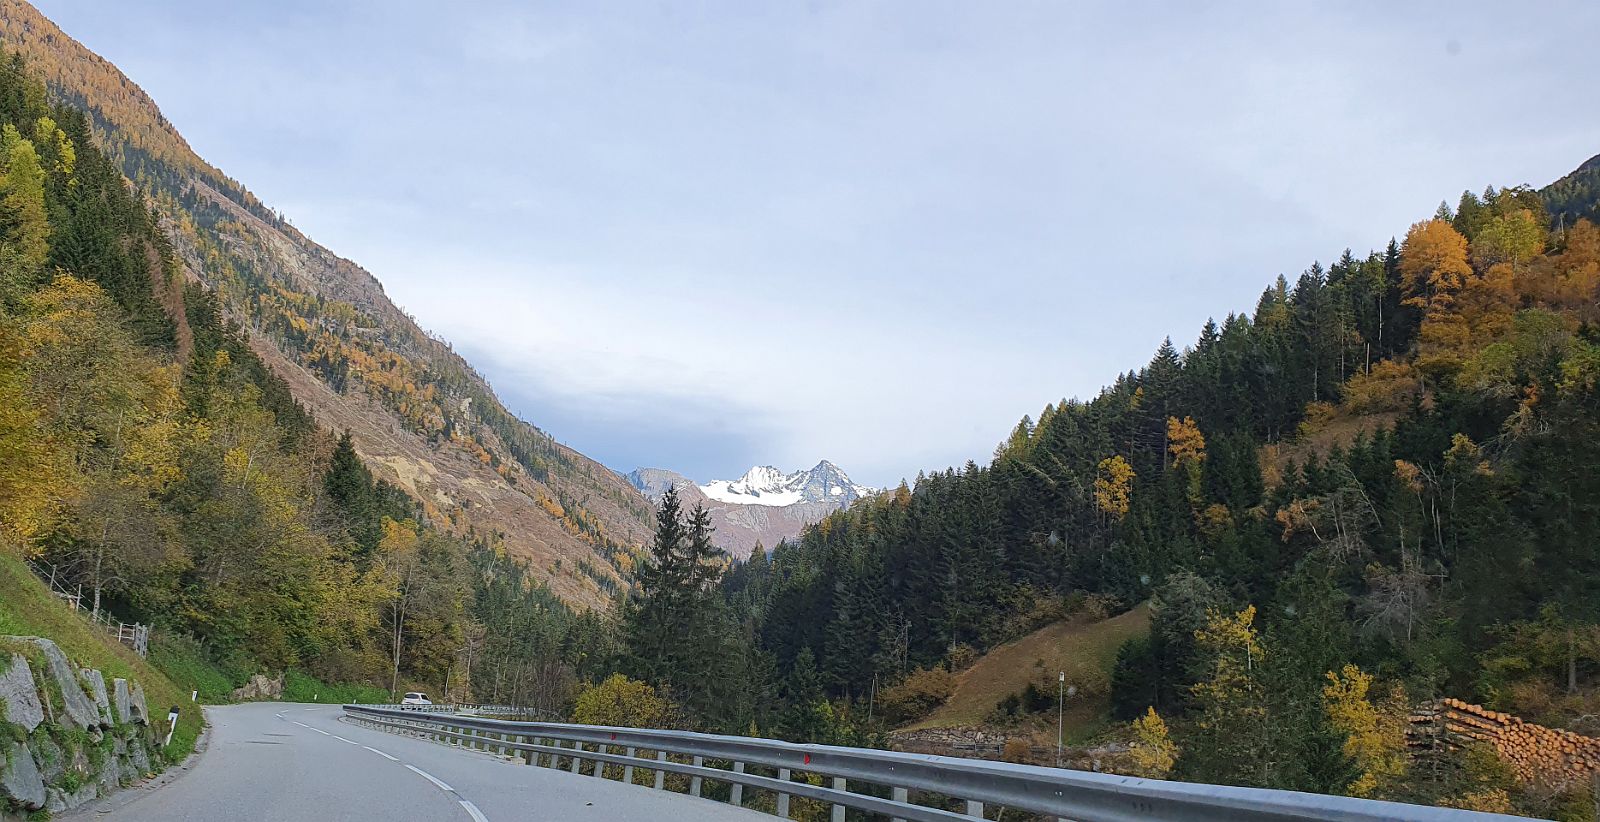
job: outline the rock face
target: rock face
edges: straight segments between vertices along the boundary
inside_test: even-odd
[[[103,727],[110,727],[115,721],[109,701],[106,683],[103,675],[100,671],[93,669],[82,669],[82,675],[88,690],[95,702],[101,716],[101,723]]]
[[[141,684],[134,682],[131,686],[131,703],[130,707],[134,717],[134,722],[140,724],[148,724],[149,714],[144,690]]]
[[[20,726],[30,734],[44,719],[43,707],[39,699],[36,685],[26,658],[19,654],[12,654],[7,668],[0,676],[0,703],[5,704],[4,719],[8,722]]]
[[[116,722],[120,724],[132,724],[134,720],[133,702],[130,687],[127,680],[120,678],[113,679],[112,698]]]
[[[280,674],[277,678],[272,678],[258,672],[246,684],[234,690],[232,694],[234,699],[242,701],[276,699],[281,697],[284,684],[284,675]]]
[[[0,799],[8,798],[29,810],[36,810],[44,807],[47,797],[43,779],[35,764],[30,750],[21,743],[14,743],[6,754],[6,765],[0,772]]]
[[[77,675],[77,668],[72,665],[58,646],[52,640],[36,637],[21,638],[39,647],[44,653],[47,670],[40,672],[40,677],[47,676],[53,678],[62,695],[66,717],[73,724],[84,729],[94,728],[100,724],[99,711],[93,700],[85,693]]]
[[[109,692],[102,671],[74,667],[54,642],[34,637],[0,637],[0,647],[22,647],[22,652],[0,656],[0,700],[5,706],[0,718],[24,732],[20,740],[0,735],[0,819],[11,819],[14,812],[46,811],[53,813],[68,811],[151,773],[157,742],[150,724],[143,685],[117,678]],[[45,718],[65,726],[83,728],[87,733],[63,734],[46,731]]]

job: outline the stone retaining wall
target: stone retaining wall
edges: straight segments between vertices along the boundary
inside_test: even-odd
[[[155,730],[148,724],[148,711],[142,686],[114,677],[109,688],[101,671],[76,668],[53,641],[36,637],[0,637],[0,819],[41,810],[59,814],[146,776],[151,770],[156,745]]]

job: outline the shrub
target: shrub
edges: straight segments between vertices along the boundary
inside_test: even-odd
[[[941,665],[928,669],[916,669],[901,682],[884,690],[880,696],[880,703],[886,717],[891,721],[903,722],[923,717],[946,702],[954,690],[954,676]]]
[[[966,670],[976,663],[981,656],[974,647],[966,643],[960,643],[951,647],[946,654],[946,658],[949,670],[953,672]]]
[[[1134,738],[1130,752],[1135,775],[1148,778],[1165,779],[1170,773],[1177,758],[1178,748],[1170,739],[1167,726],[1153,708],[1148,708],[1145,715],[1135,720],[1131,728]]]
[[[1002,761],[1016,763],[1027,763],[1031,756],[1032,747],[1027,739],[1020,737],[1010,737],[1005,740],[1002,752]]]
[[[642,728],[666,728],[674,724],[676,713],[671,703],[660,695],[649,684],[618,674],[613,674],[600,683],[586,686],[577,696],[572,719],[580,724]]]

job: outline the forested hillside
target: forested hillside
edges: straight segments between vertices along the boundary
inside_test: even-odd
[[[205,283],[226,317],[236,322],[263,364],[284,379],[291,395],[325,426],[352,434],[354,447],[378,476],[407,491],[443,528],[501,534],[508,553],[531,562],[532,572],[571,604],[602,608],[631,571],[630,549],[642,542],[652,506],[619,476],[511,414],[467,362],[395,306],[372,275],[311,241],[237,183],[196,155],[149,97],[113,65],[84,48],[22,0],[0,0],[0,42],[24,55],[45,81],[50,98],[86,112],[95,141],[149,202],[170,239],[180,275],[149,298],[176,310],[184,281]],[[192,333],[181,317],[173,334],[180,353],[187,356]]]
[[[228,320],[214,292],[186,279],[158,214],[138,198],[114,163],[97,149],[89,121],[78,109],[47,103],[46,89],[16,54],[0,58],[0,550],[55,568],[58,581],[81,586],[88,605],[157,626],[156,658],[190,660],[238,683],[255,672],[299,668],[329,680],[366,683],[386,691],[412,682],[439,683],[468,653],[490,688],[535,695],[546,681],[570,682],[573,668],[554,674],[538,668],[562,642],[580,655],[602,635],[596,615],[574,616],[525,566],[507,555],[498,535],[444,527],[408,494],[373,477],[346,436],[320,428],[246,341],[246,331]]]
[[[914,718],[949,695],[949,676],[983,651],[1071,613],[1114,612],[1150,603],[1151,633],[1123,646],[1107,690],[1120,719],[1143,718],[1128,732],[1155,752],[1141,772],[1201,780],[1554,813],[1587,787],[1537,789],[1505,783],[1489,768],[1411,770],[1403,737],[1407,706],[1443,695],[1478,700],[1538,721],[1593,733],[1600,708],[1600,358],[1600,229],[1585,219],[1595,200],[1573,177],[1541,193],[1522,186],[1467,194],[1372,254],[1344,253],[1266,288],[1254,310],[1206,323],[1192,345],[1163,344],[1150,362],[1088,401],[1065,399],[1020,422],[989,463],[919,476],[914,485],[859,503],[723,576],[720,595],[693,601],[725,627],[706,631],[662,602],[666,592],[693,574],[694,516],[676,554],[657,541],[641,597],[627,615],[631,671],[668,689],[712,724],[835,741],[871,739],[884,722]],[[709,681],[686,659],[651,650],[663,619],[679,638],[737,635],[745,683]],[[1039,669],[1037,683],[994,706],[997,724],[1055,704],[1054,671]]]

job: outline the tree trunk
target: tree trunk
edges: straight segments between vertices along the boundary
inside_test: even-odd
[[[1569,625],[1567,632],[1568,645],[1567,688],[1569,694],[1576,694],[1578,690],[1576,670],[1576,650],[1575,629]]]

